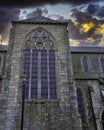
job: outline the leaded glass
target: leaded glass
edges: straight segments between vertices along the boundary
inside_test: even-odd
[[[38,33],[36,31],[33,36],[35,38],[39,37],[38,36]]]
[[[55,67],[55,54],[54,50],[50,50],[49,53],[49,70],[50,84],[50,98],[52,99],[56,99],[56,80]]]
[[[47,38],[47,35],[44,31],[42,34],[42,38]]]
[[[41,94],[41,99],[48,99],[48,98],[50,94],[50,99],[56,99],[57,95],[56,94],[56,76],[55,59],[55,45],[53,45],[53,41],[51,37],[44,29],[39,28],[33,32],[31,36],[29,36],[26,42],[25,47],[26,47],[24,51],[24,63],[23,67],[24,71],[24,74],[28,75],[28,80],[26,89],[25,94],[26,99],[30,98],[33,99],[37,99],[40,95]],[[48,93],[49,91],[50,89],[50,93]],[[41,81],[41,85],[40,83]],[[39,86],[40,88],[38,88]],[[41,88],[41,90],[39,89]]]
[[[31,99],[37,99],[37,88],[31,88]]]
[[[28,77],[29,77],[30,67],[30,50],[29,49],[25,49],[24,52],[24,74]],[[29,83],[28,78],[27,80],[24,87],[24,93],[25,99],[28,99],[29,93]]]
[[[31,79],[31,98],[33,99],[37,98],[37,94],[38,84],[38,52],[35,48],[32,52],[32,70],[31,74],[32,72]]]
[[[83,60],[83,64],[84,72],[88,72],[88,62],[86,57],[84,55]]]
[[[48,81],[47,68],[47,51],[46,50],[42,50],[41,53],[41,98],[44,99],[48,99]]]
[[[85,124],[86,123],[84,109],[83,102],[81,90],[78,88],[77,90],[77,94],[78,108],[79,112],[81,116],[81,120],[82,124]]]

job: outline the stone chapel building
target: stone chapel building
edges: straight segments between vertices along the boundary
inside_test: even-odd
[[[71,47],[69,43],[69,36],[67,28],[68,24],[67,22],[61,22],[54,20],[41,16],[37,16],[37,17],[20,21],[12,21],[12,28],[10,34],[9,44],[8,47],[1,45],[0,48],[0,130],[104,130],[104,47]]]

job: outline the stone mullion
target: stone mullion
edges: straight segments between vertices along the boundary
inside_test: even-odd
[[[50,81],[49,72],[50,74],[49,69],[49,50],[47,50],[47,71],[48,83],[48,99],[50,99]]]
[[[58,77],[59,71],[59,67],[58,58],[58,54],[56,50],[55,53],[55,67],[56,75],[55,73],[56,79],[56,95],[58,100],[60,96],[59,85],[59,75]]]
[[[30,67],[29,80],[29,96],[28,94],[29,97],[27,98],[31,99],[31,84],[32,78],[31,80],[32,74],[32,50],[31,48],[30,57]]]
[[[41,99],[41,51],[39,51],[38,54],[38,99]]]

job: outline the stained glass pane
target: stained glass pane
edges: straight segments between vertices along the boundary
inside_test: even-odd
[[[85,116],[83,103],[82,94],[80,89],[77,89],[77,94],[78,108],[79,112],[81,116],[81,120],[82,124],[85,124],[86,123]]]
[[[50,50],[49,53],[49,71],[50,85],[50,99],[56,99],[57,98],[56,91],[56,79],[55,66],[55,54],[54,50]]]
[[[27,87],[25,88],[25,98],[27,98],[28,99],[29,95],[31,93],[30,97],[31,99],[37,99],[38,98],[38,81],[40,80],[38,78],[39,78],[38,74],[42,77],[40,77],[41,79],[40,81],[41,81],[41,97],[42,99],[48,99],[48,84],[50,88],[50,99],[56,99],[57,98],[57,94],[56,94],[56,70],[55,70],[55,53],[53,49],[51,49],[49,50],[49,56],[47,55],[47,52],[48,52],[46,49],[43,49],[43,50],[37,50],[38,48],[41,49],[46,47],[47,49],[51,48],[52,43],[49,42],[52,42],[50,38],[47,34],[46,32],[42,31],[41,29],[34,32],[34,34],[29,38],[29,41],[28,41],[28,48],[24,50],[24,65],[23,65],[23,68],[24,68],[24,74],[25,74],[29,76],[29,79],[27,84]],[[31,52],[30,49],[28,49],[28,48],[31,48],[36,46],[37,49],[34,49]],[[39,58],[38,55],[40,54],[38,52],[41,52],[41,59],[38,59]],[[39,73],[41,69],[41,75]],[[39,64],[41,63],[41,65],[38,65],[38,62]],[[39,60],[40,60],[40,63],[39,63]],[[45,45],[43,46],[43,44]],[[48,57],[50,58],[48,59]],[[50,83],[48,83],[50,81]],[[31,91],[30,91],[31,88]]]
[[[32,69],[31,74],[32,72],[31,77],[31,97],[32,99],[36,99],[37,97],[38,81],[38,51],[34,49],[32,53]]]
[[[30,53],[31,53],[29,49],[25,49],[24,52],[24,66],[23,64],[24,68],[24,74],[28,77],[29,77],[30,67]],[[28,99],[29,95],[29,79],[27,78],[25,83],[24,90],[25,99]],[[23,82],[23,84],[24,84],[24,83]]]
[[[46,50],[42,50],[41,53],[41,98],[44,99],[48,99],[48,81],[47,68],[47,51]]]
[[[44,31],[42,34],[42,38],[44,38],[44,40],[47,36],[47,35]]]
[[[38,33],[36,31],[33,36],[35,38],[39,37],[38,36]]]
[[[88,64],[87,59],[84,55],[83,60],[83,62],[84,72],[88,72]]]

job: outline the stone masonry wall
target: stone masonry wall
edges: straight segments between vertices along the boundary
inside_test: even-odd
[[[104,54],[100,54],[82,53],[72,53],[72,62],[74,73],[74,78],[76,81],[77,88],[78,87],[80,87],[82,91],[83,97],[84,106],[85,110],[86,120],[87,127],[85,127],[89,130],[101,130],[101,119],[100,115],[103,108],[103,102],[101,94],[101,87],[99,83],[99,79],[102,77],[104,77],[101,66],[100,61],[101,56],[103,56]],[[83,67],[82,60],[83,56],[86,56],[88,60],[88,64],[89,70],[87,73],[83,71]]]
[[[72,78],[72,74],[71,57],[69,49],[69,42],[67,30],[65,25],[41,25],[35,24],[37,25],[31,24],[17,24],[13,26],[13,32],[14,32],[11,40],[10,41],[10,45],[12,50],[12,54],[10,55],[11,52],[9,52],[10,58],[11,59],[9,68],[10,70],[10,74],[9,72],[10,77],[8,87],[8,98],[7,103],[6,120],[6,124],[5,129],[8,130],[18,130],[20,129],[20,125],[21,105],[21,88],[19,88],[21,82],[22,68],[22,58],[23,47],[25,43],[26,39],[26,38],[31,32],[32,31],[38,27],[42,27],[51,33],[55,39],[55,45],[56,43],[58,49],[57,56],[57,64],[58,64],[57,68],[59,69],[58,78],[58,82],[59,86],[58,90],[59,96],[57,101],[55,102],[50,101],[42,102],[34,102],[36,101],[28,102],[30,101],[25,102],[25,108],[24,129],[27,130],[35,130],[33,129],[42,130],[56,130],[54,129],[61,130],[81,130],[80,121],[78,115],[78,114],[75,91],[73,82]]]

